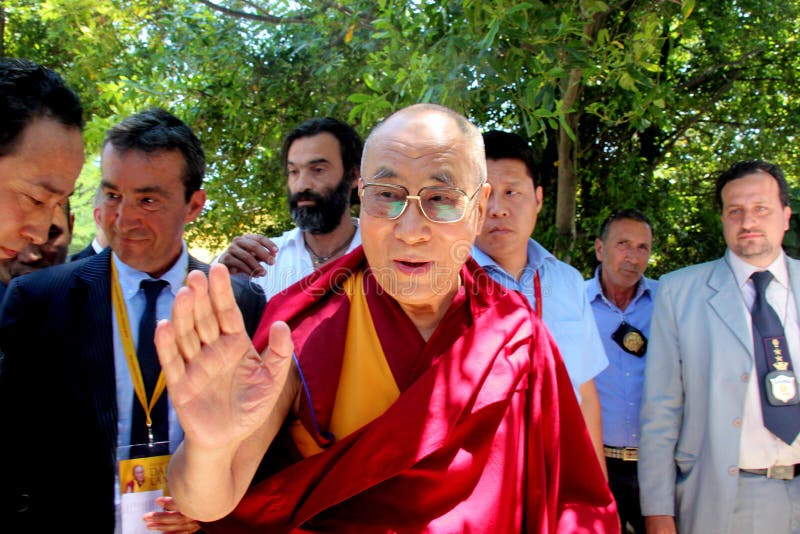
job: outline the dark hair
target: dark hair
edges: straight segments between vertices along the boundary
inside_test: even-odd
[[[83,111],[77,94],[66,86],[62,78],[56,73],[31,61],[23,59],[0,59],[0,156],[8,155],[14,150],[22,132],[35,118],[52,118],[67,127],[83,128]]]
[[[623,220],[634,220],[646,224],[652,232],[652,224],[649,218],[639,210],[631,208],[627,208],[614,212],[605,219],[600,225],[598,233],[598,237],[601,241],[605,241],[610,230],[611,224],[616,221]]]
[[[497,130],[494,130],[483,133],[483,138],[487,160],[512,159],[520,160],[525,164],[528,174],[533,181],[534,187],[538,187],[539,183],[536,160],[534,152],[527,140],[516,134]]]
[[[339,144],[341,157],[345,176],[351,179],[355,177],[360,167],[363,149],[363,143],[361,138],[358,134],[350,125],[332,117],[319,117],[307,120],[296,127],[286,136],[281,149],[281,165],[285,169],[288,162],[288,153],[291,146],[297,139],[315,136],[326,132],[336,137]],[[351,194],[351,205],[359,204],[357,190],[354,189]]]
[[[763,172],[772,176],[777,182],[779,189],[779,197],[781,204],[785,207],[789,206],[790,201],[788,185],[782,170],[776,165],[760,160],[744,160],[736,163],[726,170],[721,172],[716,178],[715,193],[715,198],[718,206],[721,210],[723,206],[722,197],[722,191],[725,186],[732,181],[753,174]]]
[[[125,119],[107,131],[103,146],[109,143],[117,150],[123,152],[134,150],[150,153],[162,151],[180,150],[185,160],[185,169],[182,179],[185,189],[185,200],[188,202],[194,192],[201,188],[206,166],[204,151],[197,137],[185,123],[165,110],[157,108],[153,108]]]

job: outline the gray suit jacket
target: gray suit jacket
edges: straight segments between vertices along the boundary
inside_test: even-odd
[[[641,416],[641,433],[638,471],[643,515],[676,515],[679,533],[729,533],[737,489],[741,428],[746,390],[754,362],[748,314],[732,271],[725,260],[721,259],[685,268],[662,277],[655,302],[648,353]],[[786,257],[792,292],[800,303],[800,262]]]

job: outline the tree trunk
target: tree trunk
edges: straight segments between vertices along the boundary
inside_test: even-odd
[[[559,128],[558,149],[558,179],[556,213],[556,240],[554,246],[554,255],[566,262],[570,262],[576,235],[576,229],[577,163],[578,139],[576,135],[578,123],[578,112],[565,112],[563,122]],[[563,104],[565,110],[572,109],[580,96],[581,90],[582,71],[578,69],[571,69],[566,88],[562,86]],[[574,134],[571,138],[564,124],[568,125]]]
[[[5,16],[4,1],[0,0],[0,57],[5,57]]]
[[[556,238],[553,250],[554,255],[563,261],[570,263],[576,235],[577,178],[578,130],[580,114],[576,110],[582,91],[582,70],[574,67],[569,73],[565,86],[561,86],[563,118],[559,128],[558,145],[558,188],[556,208]],[[603,25],[610,11],[594,13],[591,20],[584,26],[583,39],[585,44],[590,45],[595,41],[598,31]],[[572,132],[571,138],[565,124]]]

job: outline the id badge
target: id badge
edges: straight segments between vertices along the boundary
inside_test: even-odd
[[[773,406],[781,406],[794,405],[800,403],[800,399],[797,388],[797,381],[792,371],[771,371],[765,375],[765,390],[769,404]]]
[[[134,446],[132,447],[120,447],[118,458],[129,457],[118,461],[118,467],[119,485],[121,494],[120,509],[121,530],[122,534],[151,534],[142,516],[149,512],[163,510],[156,502],[157,497],[168,495],[167,478],[167,469],[171,457],[168,453],[149,456],[141,454],[148,447]],[[151,449],[158,452],[169,451],[169,442],[156,443],[157,448]]]

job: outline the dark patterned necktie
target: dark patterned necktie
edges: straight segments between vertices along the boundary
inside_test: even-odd
[[[158,297],[168,282],[161,280],[143,280],[140,285],[145,294],[146,304],[139,323],[139,339],[137,347],[137,355],[147,397],[149,403],[156,385],[160,371],[160,367],[154,342],[154,337],[156,322],[156,305]],[[153,428],[154,442],[169,441],[166,391],[164,391],[151,412],[151,416]],[[131,435],[131,445],[148,443],[148,436],[145,412],[138,399],[134,395]]]
[[[774,405],[769,401],[769,389],[773,387],[766,375],[775,370],[772,365],[774,347],[779,349],[784,361],[791,362],[785,337],[785,332],[778,316],[766,299],[766,289],[774,276],[768,271],[754,272],[751,277],[756,290],[756,297],[751,311],[753,327],[754,349],[764,424],[767,429],[786,443],[791,445],[800,430],[800,404]],[[791,375],[795,391],[797,384],[796,379]],[[793,374],[791,363],[787,370]]]

